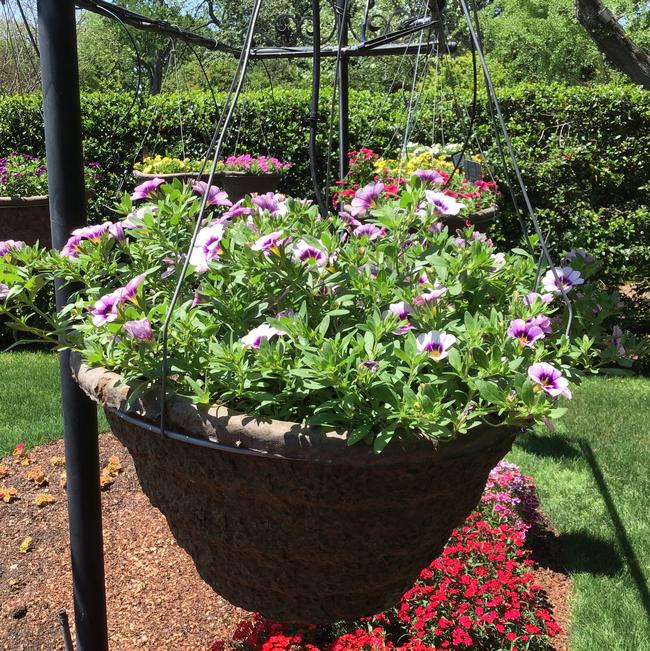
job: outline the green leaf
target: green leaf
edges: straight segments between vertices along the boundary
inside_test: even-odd
[[[479,379],[480,380],[476,380],[476,386],[482,398],[493,404],[502,404],[506,401],[504,395],[500,388],[493,382]]]

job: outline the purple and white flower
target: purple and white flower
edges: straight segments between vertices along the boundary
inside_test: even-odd
[[[429,284],[429,280],[426,271],[423,271],[419,277],[417,279],[417,283],[421,285],[424,285]]]
[[[371,241],[383,236],[387,233],[385,228],[380,228],[374,224],[367,223],[357,226],[353,231],[353,235],[360,237],[366,236]]]
[[[548,394],[553,397],[557,397],[561,395],[569,399],[572,399],[572,394],[568,387],[569,383],[567,379],[563,377],[558,369],[545,362],[540,362],[532,365],[528,370],[528,376]]]
[[[279,200],[279,196],[272,192],[268,192],[268,193],[256,196],[252,198],[252,202],[261,211],[268,211],[273,216],[278,216],[286,212],[286,205],[281,204]]]
[[[424,184],[441,184],[445,182],[445,178],[436,170],[431,170],[418,169],[414,173],[422,182]]]
[[[303,240],[299,240],[293,247],[292,255],[294,260],[304,264],[310,263],[314,263],[318,266],[325,266],[328,261],[328,256],[323,250],[309,244]]]
[[[10,240],[0,241],[0,258],[3,258],[11,253],[12,250],[19,249],[24,245],[23,241],[8,239]]]
[[[567,293],[575,286],[584,284],[584,280],[579,271],[567,266],[565,267],[557,267],[548,271],[545,275],[542,281],[543,287],[547,292],[558,293]]]
[[[355,196],[352,200],[350,208],[350,212],[353,217],[364,214],[374,206],[376,201],[383,191],[385,186],[382,182],[373,182],[356,191]]]
[[[551,334],[553,330],[552,325],[551,319],[547,316],[543,314],[540,314],[535,316],[528,319],[527,323],[538,327],[542,330],[545,335]]]
[[[146,181],[135,187],[131,197],[133,201],[144,199],[147,199],[153,196],[161,185],[165,184],[165,180],[159,177]]]
[[[6,284],[2,283],[0,283],[0,300],[4,300],[9,294],[10,289]]]
[[[457,202],[454,198],[444,194],[445,193],[429,190],[425,190],[426,201],[434,208],[437,213],[445,215],[458,215],[461,210],[465,207],[462,203]]]
[[[283,233],[282,231],[276,231],[259,238],[251,247],[252,250],[257,251],[262,251],[267,254],[273,251],[277,251],[279,246],[283,243],[281,238]]]
[[[149,343],[153,342],[154,337],[151,325],[147,318],[143,318],[139,320],[128,321],[124,323],[123,327],[126,332],[134,338],[143,342]]]
[[[200,273],[207,271],[209,262],[219,256],[221,251],[220,244],[224,234],[224,227],[221,223],[201,228],[198,234],[188,262],[194,266],[196,271]]]
[[[362,223],[347,212],[341,211],[338,216],[346,223],[351,226],[355,228],[362,225]]]
[[[439,361],[447,357],[449,350],[457,340],[455,336],[442,331],[432,331],[420,335],[416,338],[418,351],[428,353],[430,357],[436,361]]]
[[[538,326],[530,322],[526,322],[522,319],[516,319],[510,322],[510,326],[507,330],[507,334],[511,337],[517,339],[523,346],[532,347],[536,341],[545,337],[544,331]]]
[[[413,300],[413,305],[418,306],[430,305],[435,304],[438,300],[440,298],[448,292],[447,288],[443,287],[437,282],[433,289],[429,291],[417,296]]]
[[[136,229],[145,228],[144,224],[141,223],[147,214],[153,215],[158,210],[158,206],[154,205],[144,205],[134,211],[130,212],[127,216],[121,223],[124,228],[131,229]]]
[[[213,185],[208,188],[207,182],[201,181],[197,181],[192,185],[193,192],[199,196],[204,196],[207,190],[208,197],[207,200],[207,204],[214,206],[224,206],[231,207],[232,203],[228,198],[228,194],[220,189],[219,187]]]
[[[247,216],[251,214],[251,209],[243,205],[244,199],[241,199],[234,204],[223,215],[223,219],[230,219],[242,216]]]
[[[591,254],[587,253],[584,249],[580,248],[576,248],[566,253],[565,258],[567,261],[571,261],[577,258],[581,258],[584,263],[586,264],[594,262],[595,258]]]
[[[525,304],[529,306],[533,305],[534,301],[539,301],[543,304],[547,304],[551,303],[554,299],[554,295],[551,293],[546,293],[542,294],[535,292],[530,292],[527,296],[522,299]]]
[[[272,337],[285,335],[286,333],[265,323],[253,329],[240,340],[244,347],[251,349],[259,349],[262,339],[270,340]]]
[[[407,319],[409,315],[413,313],[413,307],[408,303],[404,301],[402,301],[389,305],[388,310],[383,313],[384,318],[389,314],[393,314],[401,320]]]
[[[491,255],[492,265],[490,271],[495,273],[504,267],[506,264],[505,254],[503,252],[499,252]]]
[[[128,282],[126,286],[119,290],[118,289],[120,302],[130,301],[137,305],[138,304],[137,297],[138,289],[147,275],[143,273],[136,276]]]
[[[100,326],[110,322],[115,321],[118,317],[118,308],[121,302],[121,294],[122,290],[117,290],[100,298],[94,305],[90,312],[93,316],[92,323],[96,326]]]

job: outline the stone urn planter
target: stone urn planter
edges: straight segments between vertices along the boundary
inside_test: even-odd
[[[473,224],[476,230],[483,233],[487,231],[489,227],[493,224],[498,214],[498,206],[489,206],[489,207],[478,211],[469,215],[460,215],[454,216],[448,215],[444,215],[440,218],[448,227],[451,234],[458,229],[462,229],[466,227],[466,222],[468,221]]]
[[[200,575],[214,590],[235,604],[274,620],[323,623],[373,614],[392,607],[430,561],[439,555],[454,528],[462,523],[479,501],[490,471],[509,450],[515,435],[514,428],[483,427],[447,444],[407,436],[395,440],[378,456],[362,445],[348,447],[343,434],[300,425],[239,414],[223,407],[201,408],[172,394],[167,398],[166,437],[159,433],[159,405],[156,392],[141,395],[127,414],[125,404],[129,388],[118,384],[120,376],[101,368],[88,369],[79,359],[73,359],[73,373],[82,389],[105,409],[113,432],[132,454],[141,486],[151,501],[164,514],[177,541],[192,557]]]
[[[133,176],[139,183],[157,178],[163,179],[167,182],[171,182],[175,179],[178,179],[183,182],[193,182],[197,180],[198,172],[185,172],[161,174],[155,174],[145,173],[138,170],[133,170]],[[222,177],[220,173],[216,173],[213,179],[213,184],[219,184]],[[200,179],[207,182],[209,175],[209,171],[201,174]]]
[[[0,197],[0,241],[10,239],[25,241],[28,245],[39,242],[41,246],[48,248],[52,245],[50,228],[48,195],[21,198],[17,197]],[[93,192],[86,192],[86,199],[92,196]]]
[[[253,174],[245,172],[231,171],[226,171],[221,173],[221,188],[226,191],[228,197],[233,203],[253,193],[263,194],[276,191],[282,178],[281,174]]]

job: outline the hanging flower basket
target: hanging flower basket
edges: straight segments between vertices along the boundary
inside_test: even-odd
[[[221,174],[220,182],[223,190],[225,190],[229,198],[233,203],[238,201],[246,196],[254,193],[263,194],[276,191],[282,178],[281,174],[258,174],[235,171],[226,171]]]
[[[17,197],[0,197],[0,240],[6,240],[10,239],[19,240],[32,244],[38,241],[42,246],[51,247],[51,241],[48,195],[21,198]]]
[[[498,207],[494,205],[475,212],[469,215],[459,215],[455,216],[449,215],[445,215],[441,216],[441,221],[448,226],[450,232],[454,232],[458,229],[465,228],[467,222],[471,223],[478,232],[485,233],[494,222],[498,214]]]
[[[440,553],[451,532],[474,508],[484,488],[490,470],[510,449],[516,429],[482,426],[469,435],[444,444],[412,437],[396,438],[380,456],[366,446],[348,446],[343,434],[305,427],[298,424],[245,416],[222,407],[200,410],[189,401],[170,395],[167,404],[167,430],[185,433],[195,445],[161,436],[153,424],[158,420],[159,408],[155,392],[139,398],[135,420],[123,413],[129,388],[119,384],[120,376],[101,368],[90,369],[76,358],[72,371],[83,390],[104,407],[113,432],[133,455],[138,476],[148,498],[165,515],[178,544],[190,553],[201,576],[213,589],[233,603],[276,620],[323,623],[369,615],[392,607],[425,565]],[[219,443],[222,449],[206,449],[201,443]]]

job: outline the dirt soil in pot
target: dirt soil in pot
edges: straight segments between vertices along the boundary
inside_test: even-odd
[[[162,651],[207,651],[216,639],[230,639],[236,625],[246,614],[218,596],[200,579],[188,554],[178,547],[171,535],[165,519],[149,502],[140,489],[130,455],[110,433],[100,436],[100,457],[104,487],[102,495],[110,648],[119,651],[141,650]],[[0,481],[0,490],[15,487],[16,495],[9,504],[0,499],[0,648],[4,651],[62,651],[64,647],[58,630],[57,613],[60,608],[66,608],[72,617],[71,575],[67,535],[67,521],[63,441],[58,441],[32,450],[19,461],[13,455],[0,460],[7,474]],[[537,581],[547,590],[558,624],[567,629],[569,580],[562,568],[563,564],[555,535],[547,526],[530,535],[540,566],[536,570]],[[566,651],[566,637],[558,639],[557,651]]]

